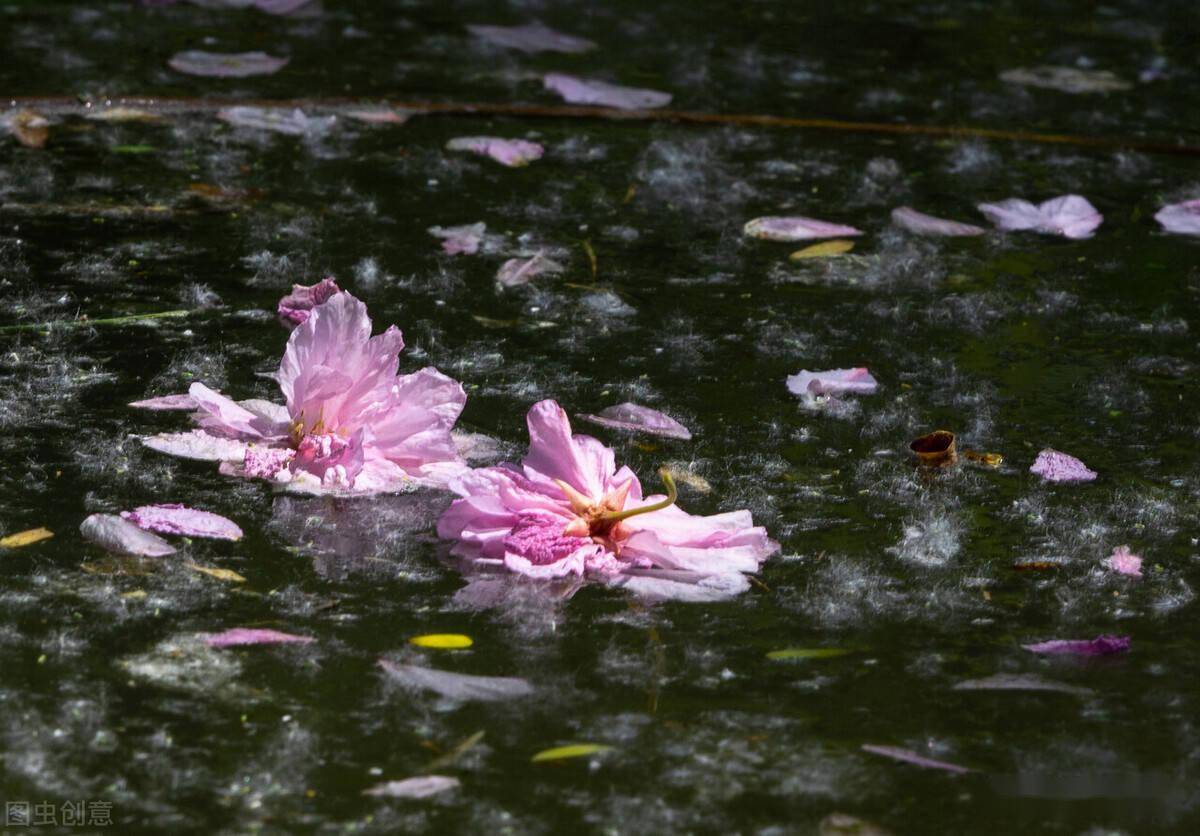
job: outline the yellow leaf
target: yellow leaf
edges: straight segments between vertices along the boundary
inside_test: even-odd
[[[589,743],[581,743],[547,749],[537,753],[532,757],[531,762],[538,763],[581,757],[610,751],[614,748],[608,745]]]
[[[140,589],[127,592],[121,594],[121,598],[128,600],[144,600],[147,596],[147,591]]]
[[[820,258],[837,256],[851,251],[855,245],[852,241],[843,239],[835,239],[815,244],[794,252],[789,256],[789,260],[796,261],[813,258]]]
[[[26,546],[53,537],[53,532],[43,527],[39,528],[31,529],[12,534],[0,539],[0,546],[7,548],[16,548]]]
[[[201,566],[190,562],[187,566],[196,571],[206,574],[219,580],[240,583],[246,582],[245,578],[239,574],[231,570],[221,568]]]
[[[468,636],[461,634],[427,634],[413,637],[409,640],[411,644],[422,647],[436,649],[464,649],[473,646],[473,640]]]
[[[794,660],[834,658],[848,654],[853,651],[840,648],[787,648],[766,653],[767,658],[773,660]]]

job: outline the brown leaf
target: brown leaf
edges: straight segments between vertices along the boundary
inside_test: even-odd
[[[219,580],[238,583],[243,583],[247,580],[235,571],[227,569],[215,567],[207,567],[192,563],[188,563],[187,567],[194,570],[208,575]]]

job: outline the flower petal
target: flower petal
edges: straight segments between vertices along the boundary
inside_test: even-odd
[[[397,664],[380,658],[379,666],[386,672],[390,679],[409,689],[431,691],[449,699],[460,701],[498,701],[531,696],[534,692],[532,685],[526,680],[514,677],[498,677],[466,675],[408,664]]]
[[[914,234],[936,236],[977,236],[986,233],[983,228],[973,225],[939,218],[922,213],[908,206],[903,206],[893,210],[891,214],[892,223]]]
[[[84,538],[111,552],[128,555],[153,557],[169,555],[175,553],[176,549],[163,539],[116,515],[104,514],[92,514],[84,520],[80,526],[80,532]]]
[[[402,780],[390,781],[378,784],[364,791],[364,795],[389,798],[419,799],[429,797],[450,790],[457,789],[462,785],[458,778],[438,775],[423,775]]]
[[[1067,454],[1048,448],[1041,450],[1029,471],[1040,476],[1045,480],[1051,482],[1086,482],[1095,480],[1099,474],[1089,468],[1080,460]]]
[[[593,105],[624,109],[650,109],[662,107],[670,103],[672,98],[671,94],[649,89],[625,87],[591,79],[584,79],[560,73],[551,73],[544,76],[543,81],[545,89],[558,93],[565,101],[575,104]]]
[[[558,32],[538,22],[518,26],[468,25],[467,29],[473,35],[496,45],[529,53],[549,51],[570,54],[586,52],[596,48],[596,44],[590,40]]]
[[[799,395],[849,394],[873,394],[877,388],[877,382],[865,367],[816,371],[802,370],[798,373],[787,378],[787,387],[790,392]]]
[[[587,414],[579,416],[584,420],[607,427],[627,430],[683,440],[690,440],[692,436],[687,428],[666,414],[637,404],[627,402],[606,408],[595,414]]]
[[[168,433],[145,437],[141,437],[142,444],[157,451],[185,458],[208,461],[224,461],[241,462],[244,458],[248,443],[239,440],[215,436],[201,429],[188,432]]]
[[[169,59],[168,64],[173,70],[190,75],[210,77],[243,77],[274,74],[287,65],[290,59],[274,57],[260,51],[240,53],[214,53],[201,50],[189,50],[177,53]]]
[[[130,407],[145,409],[154,411],[193,410],[198,409],[198,404],[190,394],[175,394],[150,398],[129,403]]]
[[[1102,635],[1090,640],[1052,640],[1031,644],[1022,645],[1023,649],[1039,654],[1095,656],[1110,655],[1130,650],[1131,638],[1127,636]]]
[[[446,149],[452,151],[465,151],[488,157],[507,167],[521,167],[542,158],[545,148],[540,144],[523,140],[486,136],[454,137],[446,143]]]
[[[121,517],[144,529],[165,533],[193,537],[204,537],[217,539],[238,540],[243,536],[242,530],[232,521],[220,515],[210,512],[189,508],[181,504],[171,503],[143,506],[121,513]]]
[[[280,299],[277,306],[277,315],[282,319],[298,325],[306,322],[313,308],[323,303],[336,293],[340,292],[340,288],[332,278],[328,277],[309,287],[293,283],[292,292]]]
[[[1200,198],[1166,206],[1159,210],[1154,217],[1167,232],[1179,234],[1200,235]]]
[[[744,227],[744,232],[747,236],[764,240],[786,242],[824,238],[832,238],[862,235],[861,230],[850,226],[835,224],[803,216],[765,216],[750,220]]]
[[[316,641],[314,637],[296,635],[265,628],[239,628],[227,629],[220,633],[205,636],[204,641],[208,646],[221,648],[225,647],[288,643],[308,644]]]

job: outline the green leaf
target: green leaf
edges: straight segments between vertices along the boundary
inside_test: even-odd
[[[852,650],[840,648],[787,648],[768,652],[766,655],[769,660],[801,660],[834,658],[850,654]]]
[[[543,750],[537,753],[531,758],[531,762],[536,763],[555,761],[586,756],[610,751],[614,748],[608,745],[591,743],[579,743]]]

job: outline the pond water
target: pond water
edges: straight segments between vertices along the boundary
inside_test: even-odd
[[[418,114],[401,125],[318,120],[294,135],[222,123],[208,106],[176,109],[154,121],[94,121],[61,102],[41,108],[52,123],[44,149],[0,138],[0,534],[45,526],[54,538],[0,552],[0,799],[42,804],[106,803],[120,832],[1081,833],[1187,832],[1200,822],[1200,642],[1196,340],[1200,238],[1165,234],[1152,217],[1162,205],[1200,196],[1198,158],[1061,144],[645,121]],[[337,2],[300,18],[188,5],[0,1],[0,95],[335,98],[561,104],[539,81],[552,70],[670,92],[680,110],[999,128],[1198,144],[1197,9],[1187,2],[605,3]],[[725,602],[656,604],[595,583],[574,592],[504,577],[472,595],[433,526],[452,496],[435,490],[363,499],[291,496],[144,448],[136,436],[187,428],[184,414],[138,412],[125,404],[203,382],[237,398],[278,397],[270,379],[288,338],[273,312],[283,292],[329,275],[368,304],[377,331],[394,322],[405,334],[404,373],[431,364],[464,383],[469,399],[459,427],[497,439],[496,460],[523,456],[527,407],[552,396],[574,416],[628,400],[666,411],[693,432],[688,442],[587,427],[648,482],[665,462],[682,472],[679,503],[694,514],[747,508],[781,545],[746,593]],[[77,533],[86,515],[178,501],[235,519],[244,539],[181,542],[179,554],[142,563],[108,556]],[[890,224],[896,205],[986,226],[977,202],[1084,194],[1105,216],[1092,239],[994,231],[974,238],[918,238]],[[800,246],[743,237],[751,217],[802,214],[863,229],[849,254],[790,263]],[[380,661],[528,680],[533,694],[501,701],[458,700],[396,686]],[[464,26],[537,20],[600,45],[586,54],[524,53],[473,39]],[[179,74],[165,62],[183,49],[268,52],[291,61],[271,76],[220,79]],[[806,405],[784,386],[797,370],[869,366],[877,393]],[[956,431],[960,448],[1002,454],[1002,465],[915,469],[908,442],[939,427]],[[1125,89],[1073,93],[999,79],[1008,70],[1045,65],[1114,73]],[[522,169],[443,149],[448,139],[477,134],[537,140],[546,156]],[[312,644],[214,651],[195,637],[237,626],[267,627],[316,638]],[[541,247],[567,270],[502,290],[493,277],[506,257]],[[1097,658],[1034,655],[1023,643],[1130,635],[1128,652]],[[1075,454],[1100,475],[1090,483],[1045,483],[1028,469],[1046,447]],[[462,786],[421,800],[364,795],[379,783],[433,773],[457,778]],[[476,255],[446,255],[426,228],[482,222],[491,236]],[[898,747],[973,770],[963,774],[899,763],[862,746]],[[612,748],[579,758],[533,764],[538,751],[582,741]],[[421,649],[408,639],[429,632],[469,634],[469,650]],[[1146,558],[1140,580],[1105,568],[1120,544]],[[970,684],[999,675],[1057,690],[981,688]],[[847,650],[813,658],[769,658],[786,648]],[[179,310],[187,316],[107,323],[100,320]],[[191,565],[234,570],[242,583],[197,572]]]

